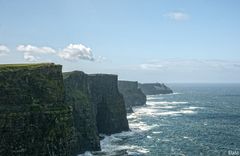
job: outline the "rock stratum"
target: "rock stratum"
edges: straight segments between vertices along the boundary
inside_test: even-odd
[[[139,83],[139,88],[141,88],[141,89],[145,95],[149,95],[164,94],[170,94],[174,92],[168,87],[165,84],[161,83],[163,84],[159,83]]]
[[[133,112],[132,107],[135,106],[141,106],[146,104],[146,96],[138,86],[138,82],[136,81],[118,81],[118,85],[120,93],[123,95],[125,103],[125,106],[128,113],[132,113]]]
[[[64,88],[62,74],[62,66],[53,64],[42,64],[24,65],[18,64],[20,65],[0,65],[0,155],[9,156],[31,156],[56,155],[61,156],[72,155],[71,151],[74,140],[73,135],[72,108],[64,104]]]

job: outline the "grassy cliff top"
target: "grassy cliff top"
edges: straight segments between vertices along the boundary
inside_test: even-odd
[[[53,63],[36,63],[34,64],[0,64],[0,71],[8,70],[21,69],[33,69],[41,67],[45,67],[54,66],[56,65]]]
[[[71,75],[84,75],[85,73],[84,72],[75,70],[76,71],[67,72],[63,72],[63,78],[66,79]],[[86,75],[87,75],[87,74],[86,73]]]

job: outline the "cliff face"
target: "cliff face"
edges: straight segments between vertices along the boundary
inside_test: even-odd
[[[136,81],[118,81],[118,87],[121,94],[123,94],[123,95],[125,102],[127,112],[131,113],[132,112],[132,106],[141,106],[146,104],[146,97],[144,93],[142,92],[140,88],[138,88],[138,82]]]
[[[126,117],[126,113],[124,101],[123,96],[119,93],[118,88],[118,80],[117,75],[100,74],[97,74],[93,75],[89,75],[89,81],[91,93],[92,98],[91,99],[95,107],[97,126],[99,133],[110,134],[116,133],[129,130],[128,122]]]
[[[143,84],[139,84],[139,86],[145,95],[149,95],[162,94],[169,94],[174,92],[168,87],[164,84],[156,83],[145,83]]]
[[[64,100],[64,89],[61,68],[62,70],[62,65],[46,64],[35,64],[31,65],[0,65],[0,155],[9,155],[7,156],[16,155],[58,155],[71,155],[72,144],[73,140],[73,126],[72,111],[71,107],[65,105]]]
[[[73,107],[74,124],[76,137],[75,152],[73,152],[77,154],[82,153],[85,151],[93,151],[100,150],[100,145],[96,124],[96,119],[93,105],[90,100],[91,96],[90,95],[90,90],[88,80],[88,75],[82,72],[78,71],[73,71],[75,72],[64,73],[64,82],[66,93],[66,103],[71,106]]]

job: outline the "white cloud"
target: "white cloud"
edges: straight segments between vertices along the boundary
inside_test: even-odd
[[[39,58],[28,53],[24,53],[24,60],[31,62],[35,62],[38,61]]]
[[[69,45],[61,51],[60,51],[58,55],[62,58],[69,61],[74,61],[82,59],[85,60],[94,61],[94,59],[91,49],[81,44],[71,44]]]
[[[31,45],[21,45],[17,46],[16,50],[24,53],[24,58],[26,61],[33,62],[37,61],[41,59],[41,56],[48,54],[53,54],[65,60],[71,61],[84,60],[94,61],[98,62],[102,62],[106,60],[106,58],[101,56],[97,57],[96,59],[93,57],[92,50],[89,48],[81,44],[69,44],[68,46],[58,51],[52,48],[44,46],[45,47],[39,47]]]
[[[3,45],[0,45],[0,56],[3,55],[8,54],[6,53],[10,52],[10,50],[7,46]]]
[[[102,56],[98,56],[95,60],[97,62],[101,63],[107,61],[107,58]]]
[[[52,49],[54,48],[46,47],[38,47],[30,45],[20,45],[16,47],[17,51],[23,52],[24,54],[24,59],[27,61],[33,62],[39,60],[37,59],[41,58],[36,55],[43,54],[52,54],[56,53],[56,50]]]
[[[19,45],[17,48],[18,51],[29,53],[36,54],[45,54],[54,53],[57,52],[53,49],[49,47],[38,47],[30,45]]]
[[[184,12],[180,11],[172,11],[174,12],[170,12],[164,15],[164,16],[169,18],[170,19],[174,20],[175,21],[185,21],[189,19],[190,18],[189,15]]]
[[[141,69],[148,70],[157,70],[162,68],[164,66],[160,64],[155,64],[145,63],[147,64],[142,64],[140,65]]]

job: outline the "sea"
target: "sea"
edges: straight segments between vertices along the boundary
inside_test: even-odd
[[[104,138],[101,142],[102,152],[87,152],[81,155],[87,156],[96,155],[106,156],[104,155],[115,156],[127,155],[132,156],[176,156],[233,156],[240,155],[240,84],[167,84],[175,92],[172,94],[147,96],[147,102],[145,106],[138,107],[134,107],[134,113],[127,115],[131,131],[119,133],[108,136],[103,136]]]

